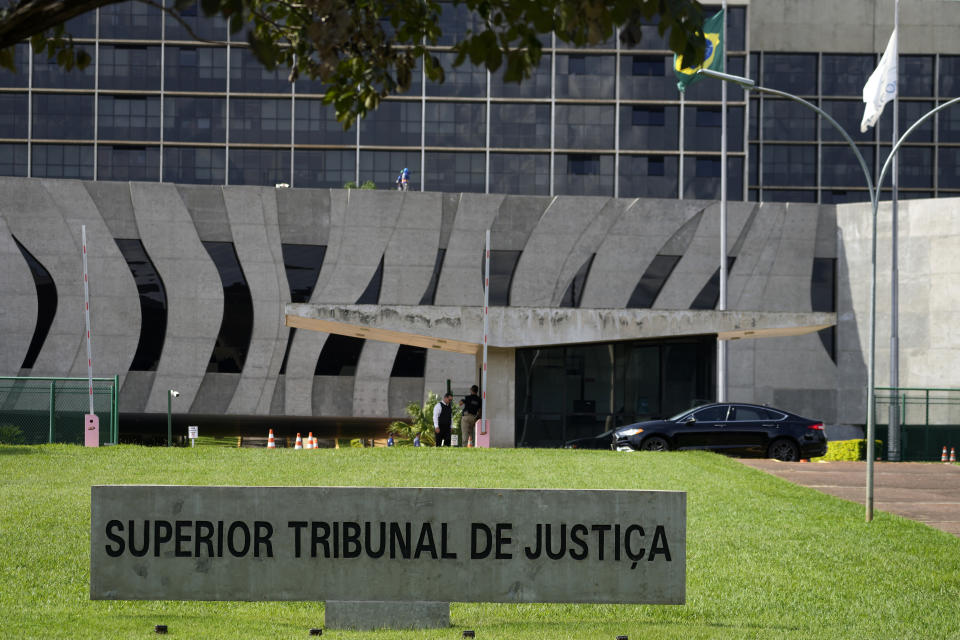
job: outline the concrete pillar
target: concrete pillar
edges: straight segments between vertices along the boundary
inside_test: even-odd
[[[499,448],[511,448],[515,446],[516,386],[516,366],[515,361],[516,349],[488,347],[488,372],[486,409],[489,420],[489,446]],[[482,354],[477,354],[477,367],[482,367]],[[483,435],[477,439],[483,442]],[[478,427],[478,434],[482,430]]]

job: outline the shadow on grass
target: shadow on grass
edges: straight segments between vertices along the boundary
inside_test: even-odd
[[[35,446],[29,445],[0,445],[0,455],[26,455],[38,453],[39,451]]]

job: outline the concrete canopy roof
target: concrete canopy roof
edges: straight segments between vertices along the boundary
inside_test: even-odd
[[[801,313],[699,310],[602,309],[511,307],[490,307],[488,347],[516,348],[716,334],[722,340],[746,339],[800,335],[815,332],[836,324],[836,313],[810,312]],[[475,354],[482,348],[483,334],[482,308],[474,306],[429,306],[314,304],[292,303],[285,307],[286,326],[368,339],[466,354]]]

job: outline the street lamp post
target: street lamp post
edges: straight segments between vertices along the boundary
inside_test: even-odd
[[[840,133],[855,155],[862,169],[870,197],[872,209],[870,318],[867,393],[867,403],[866,454],[867,460],[865,508],[865,519],[868,523],[873,517],[874,436],[875,429],[874,412],[875,399],[874,365],[876,314],[876,270],[878,194],[873,182],[866,162],[856,145],[844,128],[833,118],[819,107],[793,94],[757,85],[752,79],[714,71],[702,68],[698,73],[710,77],[737,84],[747,90],[751,89],[785,98],[801,104],[822,116]]]
[[[172,440],[172,398],[180,396],[180,392],[176,390],[170,389],[168,391],[167,414],[167,447],[171,446]]]
[[[870,322],[868,359],[866,451],[867,463],[865,519],[869,523],[873,518],[873,499],[875,444],[875,367],[874,360],[876,336],[877,224],[879,201],[879,188],[897,153],[906,139],[926,121],[940,111],[960,102],[960,97],[952,99],[932,109],[915,121],[899,138],[893,146],[880,172],[875,186],[870,176],[870,172],[862,155],[856,145],[845,130],[831,116],[815,105],[793,94],[756,85],[752,79],[714,71],[702,68],[698,73],[710,77],[737,84],[747,90],[754,90],[779,96],[802,104],[825,118],[842,136],[856,156],[862,168],[870,197],[872,212]]]

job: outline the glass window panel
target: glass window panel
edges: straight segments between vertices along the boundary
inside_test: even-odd
[[[160,140],[160,96],[101,95],[98,113],[98,136],[100,140]]]
[[[170,141],[197,142],[224,142],[226,137],[226,120],[225,116],[226,98],[222,97],[213,98],[203,97],[179,97],[169,96],[165,98],[164,115],[164,139]]]
[[[526,154],[490,153],[490,193],[498,193],[532,195],[549,195],[549,181],[550,177],[549,160],[549,154]]]
[[[430,146],[479,147],[485,146],[485,117],[486,105],[482,103],[442,102],[427,102],[425,118],[426,144]]]
[[[284,243],[281,246],[287,278],[291,296],[291,303],[309,303],[321,268],[325,257],[326,245],[312,245]]]
[[[861,165],[848,145],[844,144],[822,146],[822,169],[821,184],[825,187],[837,187],[854,188],[866,186],[866,180]],[[872,178],[876,177],[874,165],[874,146],[860,145],[858,147],[866,162]]]
[[[16,176],[23,177],[27,176],[27,144],[22,144],[0,143],[0,175],[5,176]]]
[[[939,59],[939,96],[946,97],[960,95],[960,56],[955,56],[941,55]]]
[[[934,108],[934,103],[930,101],[898,100],[898,135],[902,136],[914,123]],[[933,142],[934,123],[935,117],[932,117],[911,133],[907,141],[910,143]],[[892,105],[889,105],[889,109],[885,109],[880,121],[875,126],[880,141],[890,141],[892,137],[892,122],[893,114]]]
[[[436,44],[442,46],[449,46],[454,45],[464,40],[468,31],[476,33],[484,29],[484,21],[477,13],[472,11],[466,6],[462,4],[454,4],[450,2],[439,2],[440,11],[438,25],[442,32],[441,36]]]
[[[751,144],[749,147],[749,170],[748,181],[750,185],[758,185],[760,182],[760,175],[759,171],[760,161],[760,146],[757,144]]]
[[[222,321],[215,345],[206,372],[231,373],[239,373],[243,370],[252,335],[254,318],[253,302],[248,285],[233,242],[221,242],[203,241],[204,246],[218,270],[222,283],[224,299]]]
[[[903,146],[898,152],[899,178],[899,188],[933,189],[933,147],[925,147]],[[885,162],[890,150],[889,146],[883,146],[880,151],[880,155]],[[886,186],[890,184],[890,177],[884,180]],[[888,171],[888,175],[892,174],[892,167]]]
[[[646,105],[637,105],[633,106],[620,106],[620,149],[655,149],[674,150],[678,149],[679,112],[678,106]]]
[[[741,52],[746,50],[746,7],[728,5],[727,33],[728,51],[732,52],[737,51]]]
[[[531,77],[523,79],[522,83],[507,82],[502,79],[506,69],[505,64],[498,71],[491,73],[491,95],[495,97],[518,98],[549,98],[551,90],[551,53],[544,51],[537,66],[533,71]]]
[[[84,179],[93,179],[93,145],[75,145],[33,144],[32,149],[32,158],[31,173],[32,177],[55,178]]]
[[[160,359],[167,325],[167,299],[164,285],[141,240],[137,239],[116,239],[115,241],[123,256],[133,276],[138,290],[141,313],[140,335],[137,348],[129,369],[135,371],[156,371]]]
[[[613,99],[615,90],[615,56],[609,55],[569,54],[557,54],[556,75],[556,98],[565,98]]]
[[[815,145],[788,145],[768,144],[763,146],[763,186],[816,186],[816,153],[817,149]]]
[[[99,69],[101,89],[142,90],[159,90],[161,83],[161,46],[117,45],[101,44],[100,49]],[[139,3],[128,3],[132,5],[139,5]]]
[[[614,129],[615,107],[610,105],[557,104],[556,109],[556,128],[555,143],[558,148],[583,149],[612,149],[614,145]]]
[[[749,106],[749,128],[748,137],[750,141],[756,141],[759,137],[759,116],[761,109],[760,107],[761,103],[759,99],[751,99]]]
[[[44,94],[34,93],[33,98],[33,137],[44,139],[93,139],[94,133],[93,106],[93,95],[73,94]]]
[[[569,154],[557,153],[555,157],[555,194],[560,195],[588,195],[613,196],[614,155],[605,154]]]
[[[163,152],[163,182],[169,182],[191,184],[225,184],[225,148],[164,147]]]
[[[229,184],[234,185],[254,185],[271,186],[281,183],[291,183],[290,166],[290,149],[253,149],[239,148],[231,146],[229,153]]]
[[[634,43],[621,37],[622,48],[626,50],[664,50],[669,49],[666,39],[670,36],[668,31],[663,37],[658,33],[658,21],[650,20],[640,17],[640,22],[639,35]]]
[[[46,53],[39,53],[33,56],[33,88],[81,89],[90,89],[94,88],[96,66],[95,62],[95,47],[91,44],[77,44],[75,48],[79,51],[85,51],[90,57],[90,63],[83,69],[75,68],[69,71],[65,70],[56,64],[56,59],[48,59]],[[9,73],[5,69],[4,74]]]
[[[652,155],[620,155],[619,197],[677,198],[678,190],[678,176],[679,160],[677,156]]]
[[[190,91],[221,92],[226,90],[226,78],[227,68],[225,48],[217,47],[185,46],[168,46],[165,50],[165,89],[169,91]]]
[[[122,3],[107,5],[100,8],[100,37],[107,39],[140,39],[159,40],[161,36],[162,13],[159,8],[139,2],[122,2]]]
[[[764,53],[763,58],[763,85],[772,88],[802,96],[812,96],[817,94],[817,54]]]
[[[816,203],[817,199],[817,193],[816,189],[806,190],[776,189],[764,188],[763,191],[762,201],[769,202],[787,202],[810,203]]]
[[[822,100],[821,108],[838,122],[847,132],[855,142],[861,142],[873,140],[876,134],[873,128],[864,133],[859,132],[865,104],[859,99],[857,100]],[[843,141],[842,135],[825,119],[821,117],[821,136],[823,141]],[[885,110],[885,113],[893,109]]]
[[[421,142],[421,101],[406,101],[386,100],[380,104],[376,110],[368,113],[364,119],[359,121],[360,133],[360,141],[362,145],[419,146]]]
[[[939,151],[938,174],[938,185],[940,189],[956,189],[960,188],[960,148],[952,147],[941,147]]]
[[[421,178],[418,174],[420,166],[420,151],[388,151],[360,150],[360,167],[358,185],[370,179],[381,189],[395,189],[395,179],[403,168],[409,168],[411,172],[409,190],[414,191],[420,190]],[[429,187],[433,190],[444,190],[441,188]],[[428,183],[424,178],[424,184]]]
[[[27,87],[29,83],[29,65],[30,49],[28,44],[24,43],[20,43],[14,46],[14,64],[15,72],[4,68],[0,74],[0,87]]]
[[[94,38],[96,34],[96,13],[93,11],[87,11],[67,21],[64,26],[66,33],[71,34],[73,38]]]
[[[939,143],[949,143],[960,142],[960,108],[954,107],[950,107],[939,112],[935,117],[938,121]]]
[[[291,94],[292,90],[292,85],[288,80],[289,71],[280,64],[272,71],[267,69],[257,59],[248,47],[235,47],[230,49],[230,92],[273,93]]]
[[[548,148],[550,143],[550,108],[548,104],[528,103],[491,103],[491,120],[490,143],[493,148]]]
[[[818,116],[814,111],[802,104],[788,100],[779,100],[769,99],[763,101],[763,114],[762,121],[764,140],[769,141],[784,140],[791,141],[812,142],[817,140],[817,124]]]
[[[160,177],[159,165],[160,155],[159,147],[152,147],[100,144],[97,149],[97,180],[136,181],[146,181],[157,182]]]
[[[682,256],[666,255],[656,255],[646,269],[631,295],[626,308],[652,308],[659,293],[675,267],[680,260]]]
[[[678,99],[678,94],[676,83],[676,78],[673,71],[673,59],[671,55],[655,54],[649,55],[625,55],[621,57],[620,80],[620,99],[627,100]]]
[[[343,125],[337,121],[334,106],[325,105],[320,99],[308,99],[296,98],[295,103],[295,144],[356,145],[356,129],[344,130]]]
[[[445,73],[445,78],[442,85],[428,80],[426,88],[426,96],[486,97],[486,72],[485,68],[471,64],[468,59],[458,67],[452,66],[457,54],[451,52],[436,52],[436,56],[440,61]]]
[[[721,195],[720,182],[720,174],[721,164],[719,156],[684,157],[684,198],[719,200]],[[741,200],[743,196],[743,157],[733,156],[728,156],[727,187],[728,200]]]
[[[485,189],[485,154],[468,152],[442,152],[428,151],[425,156],[426,172],[424,179],[424,188],[431,191],[484,193]]]
[[[228,37],[228,22],[220,16],[212,17],[205,17],[197,2],[187,6],[179,12],[181,18],[195,35],[203,39],[218,41],[226,41]],[[197,39],[176,19],[167,14],[166,19],[166,41],[176,40],[193,41]],[[173,0],[166,0],[165,4],[169,7],[173,4]]]
[[[856,55],[824,54],[822,60],[821,80],[822,84],[822,96],[856,96],[859,100],[864,85],[876,66],[876,56],[872,54]]]
[[[722,86],[727,86],[728,102],[742,102],[745,98],[744,90],[737,85],[709,78],[705,78],[688,86],[686,93],[686,100],[703,100],[720,101],[722,97]],[[727,73],[741,76],[745,75],[745,56],[729,55],[727,63]],[[673,86],[676,90],[676,81],[674,76]],[[674,93],[671,97],[676,98],[678,93]]]
[[[839,204],[857,202],[870,202],[870,197],[869,192],[864,189],[862,190],[838,189],[823,189],[821,192],[821,202],[824,204]]]
[[[510,294],[513,276],[522,252],[518,250],[501,250],[491,249],[489,259],[489,305],[506,306],[510,304]],[[481,255],[479,274],[482,283],[486,267]]]
[[[230,142],[278,144],[291,144],[291,115],[292,107],[290,99],[253,98],[231,98],[230,103]]]
[[[27,138],[29,134],[28,123],[28,97],[26,93],[9,93],[0,95],[0,137],[7,138]],[[4,70],[0,73],[9,73]]]
[[[354,150],[295,150],[294,155],[294,172],[292,186],[300,188],[341,188],[348,182],[354,182],[356,174],[356,156]]]
[[[684,146],[686,150],[701,151],[720,151],[722,131],[720,124],[722,115],[720,105],[710,106],[704,106],[686,107]],[[728,105],[727,122],[728,126],[727,137],[728,151],[743,151],[744,107]]]
[[[931,97],[935,94],[933,88],[934,72],[934,56],[906,55],[901,54],[899,58],[898,73],[898,85],[897,89],[899,97]]]

